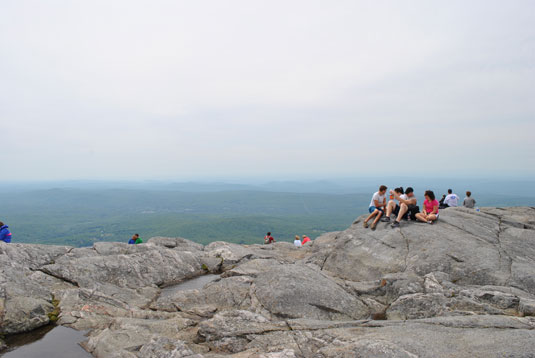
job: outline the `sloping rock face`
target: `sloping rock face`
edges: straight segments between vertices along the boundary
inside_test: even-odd
[[[282,242],[269,245],[240,245],[218,242],[203,246],[181,238],[152,238],[146,244],[98,243],[89,249],[33,245],[0,244],[0,333],[24,332],[49,322],[49,317],[59,302],[59,324],[91,331],[83,346],[96,357],[116,358],[181,357],[195,358],[250,357],[261,358],[394,357],[535,357],[535,208],[484,208],[481,212],[460,208],[442,210],[438,223],[432,225],[404,221],[397,230],[382,222],[375,232],[362,227],[362,216],[346,231],[326,234],[301,248]],[[195,288],[181,289],[179,283],[207,273],[217,274],[216,279]]]

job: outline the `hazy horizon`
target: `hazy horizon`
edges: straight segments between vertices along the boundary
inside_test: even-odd
[[[2,181],[63,180],[218,180],[222,178],[260,178],[285,180],[367,176],[476,177],[535,177],[535,26],[535,3],[531,1],[416,1],[409,3],[394,1],[257,1],[205,2],[116,0],[92,2],[8,0],[0,2],[0,117]]]

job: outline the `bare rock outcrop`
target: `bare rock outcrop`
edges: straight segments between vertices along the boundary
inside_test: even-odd
[[[5,334],[27,331],[49,322],[60,308],[59,324],[91,331],[84,347],[96,357],[136,358],[161,357],[213,358],[232,357],[238,358],[423,357],[533,357],[535,344],[535,208],[483,208],[481,212],[460,208],[442,210],[439,221],[433,225],[403,221],[399,230],[381,222],[375,231],[363,228],[359,217],[346,231],[326,234],[299,249],[284,241],[269,245],[238,245],[219,241],[203,246],[182,238],[152,238],[145,244],[99,243],[88,249],[34,245],[0,244],[0,327]],[[197,287],[184,289],[175,285],[207,273],[218,274]]]

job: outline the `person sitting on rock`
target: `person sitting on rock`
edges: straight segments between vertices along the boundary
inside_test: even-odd
[[[369,207],[369,211],[370,215],[364,220],[363,224],[364,228],[368,228],[368,222],[371,218],[376,217],[371,226],[371,230],[375,230],[377,223],[381,217],[384,213],[386,206],[386,196],[385,196],[387,188],[385,185],[381,185],[378,192],[375,192],[372,197]]]
[[[306,243],[311,241],[311,240],[308,236],[304,235],[302,237],[303,241],[302,239],[302,245],[306,244]]]
[[[274,238],[271,236],[271,232],[267,232],[266,236],[264,238],[264,244],[270,244],[276,242]]]
[[[405,195],[403,187],[398,187],[400,188],[395,188],[394,191],[390,190],[390,196],[391,200],[389,200],[389,201],[386,208],[386,212],[385,216],[381,219],[381,221],[386,222],[390,222],[390,217],[392,213],[397,217],[398,213],[399,214],[400,207],[401,206],[396,203],[395,199],[394,192],[398,195],[400,199],[406,200],[408,199],[407,195]],[[405,213],[404,218],[408,217]]]
[[[10,243],[12,238],[12,235],[8,228],[9,227],[2,222],[0,222],[0,241],[2,241],[6,243]]]
[[[476,204],[476,200],[471,197],[471,192],[469,191],[466,192],[466,197],[463,202],[463,206],[467,208],[474,208],[475,204]]]
[[[417,203],[417,199],[414,194],[414,191],[412,187],[408,187],[405,191],[404,196],[393,191],[394,198],[399,201],[399,210],[397,214],[396,220],[391,224],[392,228],[400,227],[400,223],[406,214],[414,219],[415,219],[415,216],[413,217],[419,210]]]
[[[434,192],[430,190],[426,190],[424,196],[425,196],[425,200],[423,204],[423,211],[417,214],[416,215],[417,220],[431,224],[438,219],[439,215],[439,202],[435,198]]]
[[[296,235],[294,241],[294,246],[299,247],[303,246],[302,245],[302,243],[301,243],[299,235]]]
[[[143,242],[141,238],[140,239],[139,234],[135,233],[129,241],[128,244],[141,244]]]
[[[444,202],[444,206],[447,207],[457,207],[458,205],[459,197],[455,194],[453,193],[452,189],[448,189],[448,195],[445,197]]]

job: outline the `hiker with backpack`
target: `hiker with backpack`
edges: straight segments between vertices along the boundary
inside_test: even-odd
[[[368,222],[371,218],[375,217],[375,219],[371,225],[371,229],[375,230],[377,223],[386,210],[386,192],[387,188],[385,185],[381,185],[378,192],[375,192],[372,197],[369,207],[369,211],[370,215],[364,220],[363,224],[364,228],[368,228]]]
[[[12,235],[8,228],[9,227],[2,222],[0,222],[0,241],[2,241],[6,243],[10,243],[12,238]]]
[[[264,238],[264,244],[271,244],[275,242],[276,242],[274,238],[271,236],[271,232],[267,232],[266,236]]]
[[[435,198],[434,192],[430,190],[426,190],[424,195],[425,199],[423,205],[423,211],[417,214],[416,215],[416,219],[422,222],[426,222],[429,224],[431,224],[439,218],[439,202]]]

